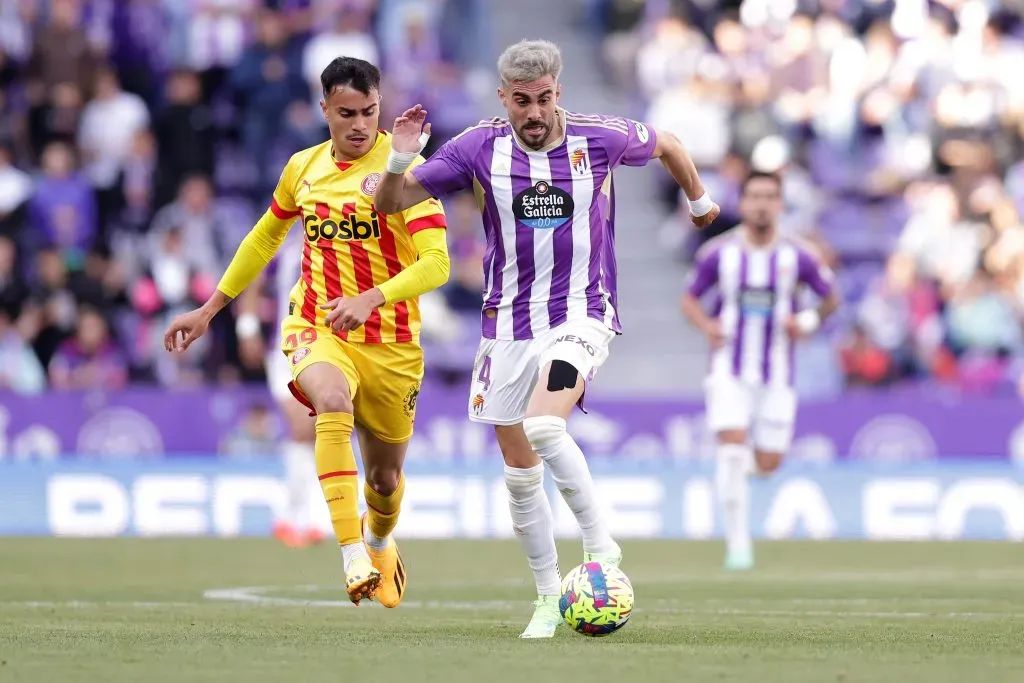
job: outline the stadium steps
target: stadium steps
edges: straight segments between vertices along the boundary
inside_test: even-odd
[[[614,350],[594,387],[594,393],[667,396],[699,393],[705,365],[705,345],[700,336],[683,322],[678,311],[685,273],[673,256],[657,244],[657,229],[664,218],[654,201],[652,175],[664,172],[659,163],[647,168],[621,170],[616,175],[618,269],[619,273],[619,306],[625,333],[612,345]],[[575,111],[630,114],[626,98],[610,90],[598,69],[592,68],[597,54],[591,37],[578,27],[578,3],[543,0],[520,0],[515,3],[494,3],[495,37],[499,48],[525,38],[549,39],[561,45],[565,64],[561,80],[564,86],[563,105]]]

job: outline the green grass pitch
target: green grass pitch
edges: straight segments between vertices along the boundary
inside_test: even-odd
[[[1024,545],[1008,543],[888,544],[817,542],[759,544],[757,570],[737,576],[720,570],[721,545],[691,542],[635,542],[626,544],[623,568],[634,583],[637,607],[624,630],[603,639],[588,639],[563,628],[552,641],[521,641],[516,638],[530,616],[531,581],[515,541],[406,542],[402,547],[409,571],[408,603],[395,610],[345,606],[338,552],[330,546],[295,551],[268,540],[119,539],[115,540],[0,539],[0,683],[119,683],[367,681],[511,682],[580,681],[747,681],[791,683],[865,682],[932,683],[1019,683],[1024,680]],[[578,542],[560,546],[564,571],[581,555]]]

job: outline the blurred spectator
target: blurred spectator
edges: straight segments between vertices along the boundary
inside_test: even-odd
[[[115,217],[124,198],[119,184],[126,162],[137,134],[149,126],[149,113],[144,101],[137,95],[122,90],[116,73],[111,68],[104,68],[98,71],[92,100],[85,106],[78,132],[77,144],[82,155],[84,173],[96,191],[99,223],[102,229]]]
[[[159,166],[156,182],[154,205],[161,206],[173,200],[187,174],[198,173],[213,178],[215,162],[215,136],[212,111],[202,100],[201,84],[196,73],[189,71],[178,71],[171,75],[166,84],[166,95],[167,105],[155,116],[154,131],[157,139]]]
[[[324,68],[338,55],[344,55],[365,60],[375,64],[380,64],[380,56],[375,39],[370,31],[370,15],[368,10],[356,7],[349,11],[345,8],[340,9],[325,18],[327,29],[313,37],[306,45],[303,55],[303,63],[302,72],[308,87],[312,104],[321,100],[322,92],[320,76]]]
[[[36,245],[58,249],[71,267],[80,267],[88,251],[94,246],[98,231],[96,201],[94,191],[85,178],[76,171],[76,162],[72,148],[65,143],[53,142],[44,149],[42,160],[42,175],[36,184],[36,191],[29,204],[29,215],[34,229],[28,238]]]
[[[50,383],[55,389],[64,390],[93,389],[97,388],[110,389],[122,388],[128,381],[127,361],[111,340],[107,323],[98,312],[86,307],[78,312],[75,336],[61,344],[49,364]]]
[[[483,262],[485,246],[481,239],[480,219],[474,196],[469,193],[460,193],[450,199],[446,212],[447,216],[449,248],[452,263],[451,276],[443,291],[449,307],[454,311],[461,313],[476,313],[480,309],[484,285]]]
[[[98,63],[94,50],[81,26],[81,0],[50,0],[49,24],[36,28],[32,52],[28,67],[27,93],[30,104],[41,105],[47,100],[48,95],[59,85],[71,86],[79,94],[89,92],[95,81],[95,73]]]
[[[31,337],[30,318],[25,316],[21,330],[14,324],[7,311],[0,310],[0,390],[10,390],[20,394],[37,393],[46,388],[46,374],[27,339]]]
[[[0,311],[12,319],[16,319],[20,314],[22,306],[28,297],[28,288],[19,271],[18,254],[15,242],[8,237],[0,236]]]
[[[12,237],[18,236],[23,227],[29,199],[33,190],[33,183],[30,175],[12,165],[11,151],[6,147],[0,145],[0,234]]]
[[[218,201],[214,198],[212,188],[208,179],[197,175],[188,178],[182,185],[177,199],[159,210],[155,216],[150,231],[150,243],[153,253],[161,253],[166,231],[179,230],[192,258],[206,273],[219,273],[230,254],[223,241],[231,228],[228,217],[219,211]]]
[[[279,176],[279,169],[271,168],[271,154],[279,143],[286,141],[285,114],[293,104],[307,99],[307,92],[302,76],[302,66],[299,46],[291,41],[281,17],[277,13],[266,11],[259,16],[259,40],[246,50],[231,76],[231,84],[236,94],[236,101],[241,102],[243,138],[246,150],[256,169],[256,180],[253,199],[257,202],[268,202]]]
[[[224,439],[220,447],[220,453],[225,456],[235,458],[265,457],[279,452],[279,444],[275,429],[274,416],[270,409],[264,404],[255,404],[248,410],[241,423],[230,432]]]

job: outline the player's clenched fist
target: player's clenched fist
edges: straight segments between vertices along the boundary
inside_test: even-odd
[[[197,308],[187,313],[179,315],[171,322],[164,336],[165,350],[169,352],[177,351],[183,353],[191,344],[205,333],[210,322],[210,315],[202,308]]]
[[[707,213],[701,216],[697,216],[691,215],[691,220],[694,226],[701,228],[711,225],[716,218],[720,215],[721,210],[719,205],[713,204],[711,210]]]

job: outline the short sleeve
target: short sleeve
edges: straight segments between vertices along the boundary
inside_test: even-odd
[[[295,185],[297,161],[295,156],[292,156],[284,167],[272,197],[270,210],[278,219],[285,220],[297,217],[300,212],[295,200]]]
[[[432,228],[446,228],[446,216],[441,202],[436,197],[432,197],[403,211],[402,216],[410,235],[422,230]],[[425,162],[423,157],[417,157],[413,164],[411,169],[419,169]]]
[[[834,286],[834,275],[831,269],[812,253],[801,248],[798,252],[798,281],[805,284],[818,296],[824,298],[832,293]]]
[[[717,249],[698,252],[697,261],[687,290],[690,295],[696,298],[700,298],[713,286],[718,282],[719,261],[721,250]]]
[[[613,167],[621,165],[637,167],[646,165],[652,158],[657,143],[655,130],[644,123],[627,118],[615,117],[612,125],[621,130],[621,126],[625,125],[626,135],[616,134],[617,149],[610,149],[609,158]]]
[[[446,142],[426,161],[412,170],[413,176],[433,197],[439,197],[470,188],[473,180],[473,172],[465,149],[469,136],[461,135]]]

